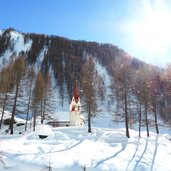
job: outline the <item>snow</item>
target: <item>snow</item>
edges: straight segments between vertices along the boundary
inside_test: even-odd
[[[141,138],[138,137],[138,132],[135,130],[130,130],[130,134],[131,138],[128,139],[125,135],[124,123],[117,123],[112,121],[113,117],[110,112],[106,111],[105,113],[99,114],[94,118],[92,118],[92,133],[88,133],[86,125],[84,128],[76,127],[63,127],[53,128],[48,125],[37,125],[35,133],[30,126],[32,125],[28,121],[28,130],[30,127],[30,130],[24,131],[24,125],[18,127],[15,123],[14,128],[14,135],[7,134],[5,131],[8,127],[3,125],[2,129],[0,131],[0,171],[40,171],[51,170],[47,167],[50,165],[53,171],[79,171],[83,170],[90,171],[141,171],[147,170],[152,171],[170,171],[171,169],[170,163],[171,155],[171,128],[160,127],[160,134],[156,135],[154,128],[149,130],[151,130],[149,139],[147,138],[145,128],[142,128]],[[64,103],[62,108],[59,99],[59,94],[54,77],[52,80],[52,86],[54,90],[53,94],[55,101],[56,112],[53,113],[54,119],[59,120],[69,120],[69,110],[68,97],[64,97]],[[11,32],[11,42],[13,42],[14,50],[17,54],[22,51],[28,51],[33,41],[29,40],[24,45],[24,39],[23,35],[14,31],[15,32]],[[110,79],[105,68],[96,61],[98,73],[105,79],[106,88],[110,85]],[[13,53],[10,49],[7,49],[4,54],[0,58],[0,65],[2,66],[8,62]],[[47,47],[44,46],[37,58],[36,67],[39,70],[45,54],[47,53]],[[12,114],[5,110],[5,118],[9,118]],[[18,123],[26,123],[23,119],[15,118]],[[43,139],[39,139],[39,135],[44,135],[49,137]],[[0,30],[0,36],[4,32]],[[134,129],[139,128],[134,125]],[[108,95],[111,92],[107,92]]]
[[[70,115],[69,111],[62,111],[60,112],[55,112],[54,115],[56,120],[59,121],[69,121],[69,117]]]
[[[8,63],[9,60],[13,53],[13,52],[8,49],[4,52],[4,53],[0,58],[0,67],[1,67]]]
[[[24,51],[25,52],[29,50],[31,46],[32,42],[30,39],[25,45],[24,42],[24,36],[21,34],[15,31],[12,31],[11,34],[11,41],[15,42],[14,43],[14,48],[16,52],[17,56],[19,53],[19,52]]]
[[[44,46],[42,50],[41,49],[39,56],[38,54],[37,60],[35,64],[36,66],[35,65],[36,71],[37,72],[41,69],[41,65],[48,50],[48,47],[46,46]]]
[[[150,132],[150,137],[146,138],[146,132],[142,132],[142,137],[138,138],[138,132],[130,129],[131,138],[128,139],[125,135],[125,129],[98,128],[93,126],[92,133],[88,133],[86,128],[70,127],[52,128],[47,125],[40,125],[36,127],[37,131],[33,132],[31,130],[26,132],[22,135],[0,135],[1,160],[6,164],[1,163],[0,168],[1,171],[9,170],[10,171],[25,171],[29,170],[36,171],[42,170],[48,168],[50,162],[52,170],[71,171],[80,171],[85,167],[87,171],[114,171],[112,170],[121,171],[130,171],[135,170],[139,171],[150,170],[162,170],[169,171],[171,167],[169,164],[171,156],[171,141],[169,140],[171,137],[171,130],[164,134],[157,135],[153,132]],[[41,134],[49,136],[45,139],[41,139],[37,136]]]
[[[1,67],[8,63],[9,62],[11,57],[13,57],[18,56],[18,55],[21,51],[25,52],[29,50],[30,49],[32,44],[32,40],[28,40],[24,45],[24,36],[22,34],[15,31],[11,31],[10,34],[11,32],[10,42],[12,46],[12,49],[8,48],[0,57],[0,67]],[[3,32],[1,29],[0,32],[0,36],[1,36]],[[14,53],[15,51],[15,55]]]
[[[0,37],[2,35],[4,31],[2,30],[0,30]]]
[[[106,68],[101,65],[97,60],[94,60],[95,64],[96,64],[96,68],[98,72],[98,73],[103,79],[106,86],[107,87],[109,87],[111,83],[110,81],[111,79],[108,73],[107,72]]]

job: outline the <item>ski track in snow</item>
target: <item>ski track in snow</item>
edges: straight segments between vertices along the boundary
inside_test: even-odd
[[[142,138],[138,138],[138,132],[131,130],[131,138],[128,139],[125,135],[125,129],[92,128],[92,133],[87,133],[87,128],[51,128],[50,127],[44,130],[49,136],[45,139],[39,139],[38,135],[41,131],[31,132],[27,132],[22,135],[17,136],[15,135],[0,135],[1,143],[0,142],[1,153],[1,159],[5,162],[5,167],[2,163],[0,166],[0,170],[18,171],[19,167],[23,171],[29,170],[26,166],[34,171],[38,171],[47,167],[50,161],[53,170],[83,170],[84,165],[88,171],[95,171],[93,170],[102,171],[104,170],[109,171],[133,171],[131,170],[139,171],[150,170],[148,171],[162,170],[169,171],[171,168],[169,165],[171,154],[171,141],[167,140],[166,135],[156,135],[153,131],[148,139],[145,132],[142,133]]]

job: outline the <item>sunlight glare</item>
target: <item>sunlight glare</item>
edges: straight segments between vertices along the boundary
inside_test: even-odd
[[[135,38],[137,43],[145,48],[147,48],[151,53],[154,51],[161,49],[167,48],[171,41],[171,24],[169,21],[171,18],[171,14],[169,13],[161,13],[159,10],[158,13],[155,13],[151,11],[149,11],[147,15],[148,16],[145,16],[143,20],[138,23],[135,32]]]
[[[143,1],[143,5],[142,3],[137,12],[135,9],[134,12],[136,14],[134,18],[131,22],[127,24],[127,29],[128,29],[130,33],[129,35],[131,39],[131,44],[135,52],[136,51],[140,53],[138,54],[143,54],[148,61],[151,61],[162,60],[166,62],[169,59],[168,54],[171,48],[171,11],[169,7],[168,7],[166,3],[165,4],[163,3],[167,1],[161,1],[157,0],[152,3],[152,1]],[[157,58],[157,56],[159,57],[161,58]]]

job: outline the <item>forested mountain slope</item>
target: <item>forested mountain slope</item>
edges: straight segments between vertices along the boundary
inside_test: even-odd
[[[147,124],[157,124],[157,116],[163,118],[167,123],[171,122],[170,118],[171,102],[170,92],[171,90],[170,79],[171,81],[170,67],[163,69],[145,63],[129,55],[121,49],[116,46],[109,44],[102,44],[95,42],[91,42],[71,40],[62,37],[45,35],[30,33],[22,33],[18,32],[13,29],[0,30],[0,62],[1,76],[0,93],[1,109],[9,111],[13,113],[36,113],[42,117],[42,121],[47,114],[60,110],[59,107],[65,107],[69,102],[75,80],[77,80],[79,85],[83,103],[83,111],[87,110],[86,105],[89,101],[92,105],[91,110],[91,115],[110,113],[112,120],[119,121],[127,121],[130,125],[139,120],[140,125]],[[87,97],[85,92],[91,94]],[[91,75],[95,77],[90,78]]]

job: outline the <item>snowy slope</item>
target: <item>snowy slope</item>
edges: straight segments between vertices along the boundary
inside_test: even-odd
[[[24,36],[22,34],[15,31],[11,31],[10,43],[12,47],[12,49],[8,48],[0,57],[0,67],[1,67],[8,63],[11,57],[13,57],[13,56],[15,52],[16,56],[22,51],[25,52],[29,50],[32,44],[32,40],[28,40],[25,44],[24,41]],[[2,35],[3,31],[1,29],[0,31],[0,35]]]
[[[142,171],[150,170],[159,171],[170,171],[171,169],[170,163],[171,155],[171,141],[169,140],[171,137],[171,130],[166,134],[157,135],[152,132],[150,137],[146,139],[146,133],[142,132],[142,138],[138,138],[138,132],[131,130],[131,139],[126,138],[124,129],[111,129],[93,128],[91,134],[87,132],[87,128],[55,128],[45,127],[43,130],[45,135],[46,134],[50,136],[45,139],[38,139],[38,133],[42,129],[39,127],[39,131],[37,132],[29,132],[19,136],[15,135],[14,136],[4,135],[0,135],[1,141],[1,159],[4,163],[0,163],[0,170],[3,171],[7,170],[10,171],[39,171],[48,169],[49,164],[50,162],[51,169],[55,171],[81,171],[85,167],[87,171]]]
[[[31,46],[32,42],[31,40],[27,41],[24,45],[24,36],[21,34],[15,31],[11,32],[11,41],[14,42],[14,48],[16,52],[17,56],[19,52],[24,51],[25,52],[29,50]]]
[[[6,49],[4,53],[0,56],[0,69],[10,62],[10,60],[14,57],[18,56],[19,53],[23,51],[24,52],[26,52],[30,50],[33,41],[31,39],[27,39],[26,43],[25,41],[24,43],[24,36],[23,34],[13,30],[11,31],[10,32],[10,48]],[[50,67],[50,71],[52,78],[51,80],[53,89],[53,96],[56,107],[56,109],[54,112],[54,113],[58,113],[55,111],[57,110],[58,112],[60,111],[64,111],[69,110],[69,98],[67,92],[65,95],[63,105],[61,105],[60,98],[59,98],[60,96],[58,88],[56,84],[56,81],[53,75],[53,72],[51,68]],[[45,44],[44,46],[41,50],[36,59],[36,61],[34,65],[35,72],[38,72],[40,69],[45,56],[48,50],[48,48]],[[4,30],[0,30],[0,36],[3,34]],[[26,95],[26,99],[28,96],[29,95]]]
[[[48,50],[48,47],[46,46],[45,45],[38,56],[38,58],[36,60],[35,66],[36,64],[35,68],[36,73],[37,72],[41,69],[41,65]]]
[[[0,30],[0,37],[2,35],[4,31],[2,30]]]
[[[106,87],[109,87],[111,83],[111,79],[108,73],[107,72],[106,68],[101,65],[97,60],[94,60],[95,64],[96,64],[96,68],[98,72],[98,73],[104,80],[104,84],[105,82]]]

